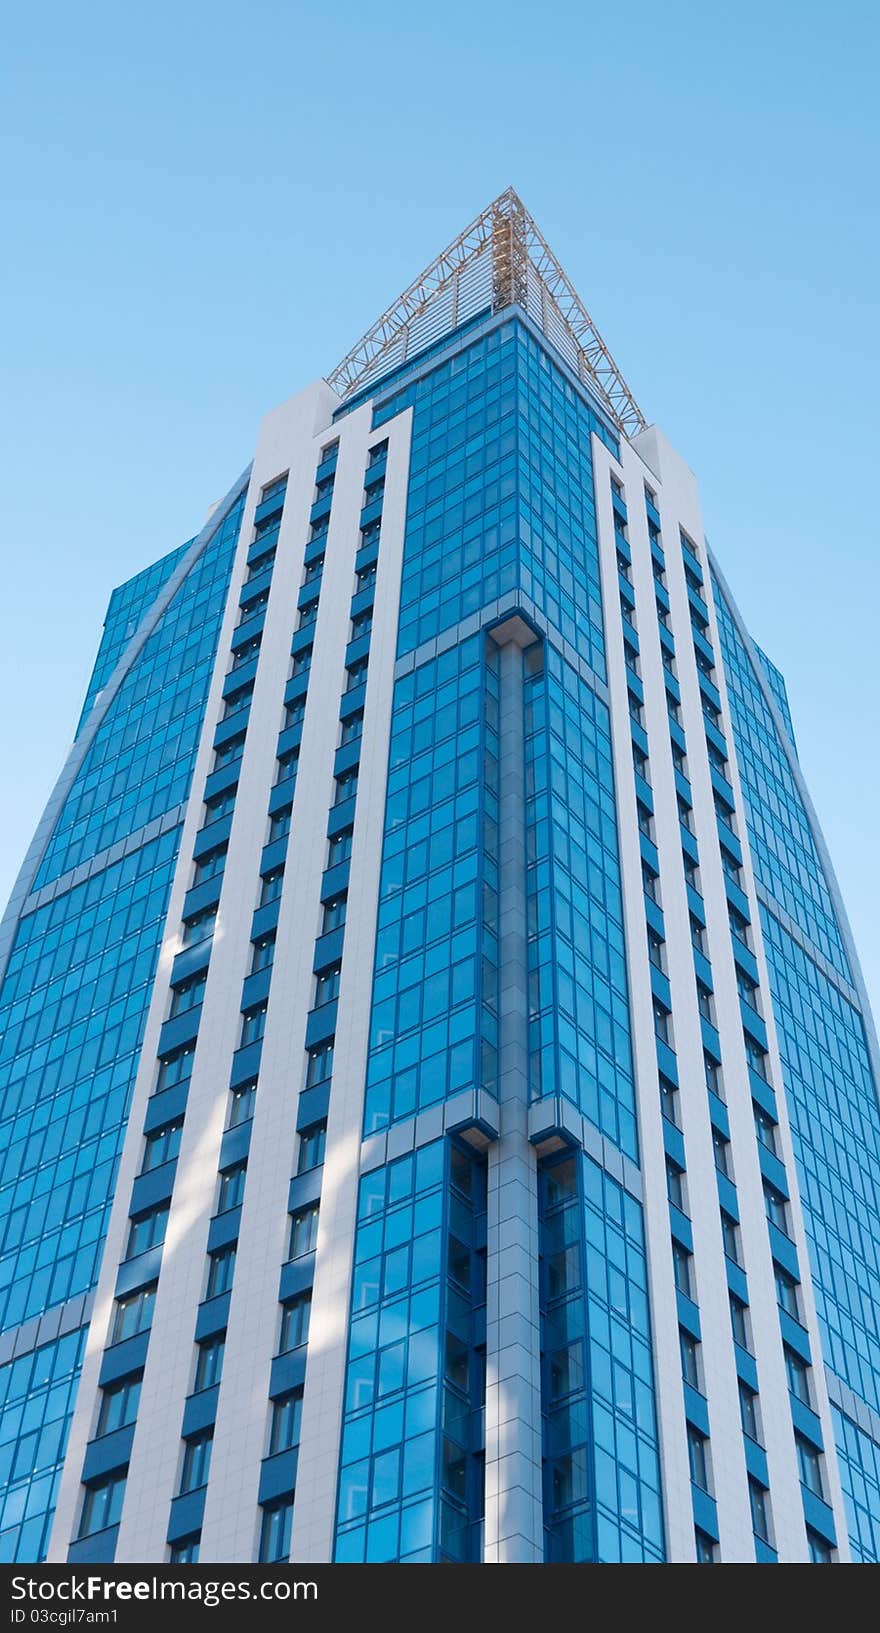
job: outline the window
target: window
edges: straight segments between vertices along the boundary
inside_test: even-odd
[[[194,1386],[195,1393],[212,1387],[219,1382],[225,1349],[225,1333],[213,1336],[198,1346],[198,1354]]]
[[[707,1089],[723,1101],[723,1086],[720,1065],[704,1050],[704,1072]]]
[[[354,641],[370,634],[372,629],[372,610],[368,610],[352,619],[350,640]]]
[[[643,859],[642,866],[642,878],[644,893],[652,900],[658,903],[658,877]]]
[[[744,1030],[744,1042],[749,1067],[765,1082],[769,1082],[767,1063],[767,1052]]]
[[[776,1279],[776,1301],[780,1309],[785,1311],[785,1315],[792,1316],[792,1321],[800,1321],[800,1299],[798,1301],[797,1284],[791,1275],[778,1264],[774,1264],[774,1279]]]
[[[695,1528],[695,1538],[696,1560],[697,1564],[714,1564],[716,1560],[717,1545],[711,1537],[699,1528]]]
[[[263,1004],[243,1014],[241,1037],[241,1048],[260,1040],[264,1036],[267,1011],[267,1003]]]
[[[271,967],[274,961],[275,945],[275,934],[261,937],[254,943],[250,969],[250,975],[258,973],[262,970]]]
[[[216,1213],[221,1214],[240,1205],[243,1199],[247,1166],[244,1162],[224,1171],[220,1176]]]
[[[769,1529],[769,1497],[767,1491],[755,1479],[749,1477],[749,1494],[753,1531],[759,1539],[769,1544],[771,1541]]]
[[[136,1419],[142,1383],[142,1373],[114,1382],[102,1391],[101,1403],[95,1436],[100,1437],[133,1423]]]
[[[690,914],[689,921],[692,944],[695,950],[705,957],[706,955],[706,939],[705,928],[693,914]]]
[[[195,1564],[199,1561],[200,1532],[180,1540],[171,1545],[169,1551],[169,1563],[176,1564]]]
[[[170,1204],[166,1203],[141,1216],[131,1220],[125,1259],[131,1259],[161,1244],[164,1240]]]
[[[117,1524],[120,1520],[127,1477],[123,1474],[114,1474],[95,1484],[87,1487],[84,1502],[79,1530],[79,1537],[87,1537]]]
[[[364,717],[362,711],[350,716],[342,722],[340,738],[340,746],[344,746],[360,739],[363,730]]]
[[[741,1266],[742,1262],[739,1227],[737,1222],[722,1209],[721,1214],[721,1221],[724,1250],[727,1257],[734,1263]]]
[[[259,653],[261,645],[261,634],[257,634],[241,646],[237,647],[229,670],[230,674],[250,661]]]
[[[807,1527],[807,1535],[810,1563],[831,1564],[833,1560],[833,1552],[831,1546],[815,1532]]]
[[[209,1267],[206,1292],[206,1299],[210,1299],[227,1292],[232,1287],[236,1255],[235,1245],[230,1245],[209,1256]]]
[[[228,1127],[234,1127],[251,1119],[253,1115],[255,1095],[257,1086],[256,1082],[250,1082],[231,1091],[231,1101],[229,1121]]]
[[[653,965],[662,972],[664,968],[664,938],[650,926],[648,926],[647,934],[649,958]]]
[[[618,497],[623,499],[624,493],[623,487],[621,481],[612,473],[610,473],[610,481],[612,492]]]
[[[685,1203],[683,1176],[682,1171],[671,1159],[667,1158],[666,1163],[667,1194],[670,1204],[682,1212],[686,1212]]]
[[[299,748],[277,757],[278,772],[273,786],[276,788],[284,786],[292,797],[295,781],[298,770],[299,756]]]
[[[180,1486],[180,1495],[199,1489],[207,1484],[212,1449],[213,1427],[188,1440],[185,1444]]]
[[[366,682],[368,667],[368,658],[364,658],[347,667],[347,677],[346,691],[350,691]]]
[[[280,811],[273,815],[270,820],[267,843],[272,844],[285,837],[289,834],[291,825],[292,807],[287,806]]]
[[[758,1142],[774,1155],[777,1151],[776,1124],[773,1118],[759,1105],[753,1106],[756,1135]]]
[[[671,743],[671,751],[674,768],[683,777],[687,777],[686,760],[686,756],[684,751],[676,741],[672,738]]]
[[[299,1294],[282,1307],[281,1330],[279,1344],[279,1353],[285,1353],[307,1342],[309,1329],[311,1306],[311,1289]]]
[[[268,499],[283,495],[286,491],[288,476],[286,472],[281,475],[273,479],[261,489],[261,495],[260,504],[265,503]]]
[[[802,1403],[812,1409],[811,1395],[809,1381],[809,1364],[791,1348],[784,1346],[784,1352],[789,1391]]]
[[[628,689],[628,704],[630,717],[639,725],[643,725],[643,710],[641,701],[632,691]]]
[[[747,1307],[736,1295],[730,1293],[729,1298],[732,1331],[734,1342],[750,1353],[750,1345],[748,1324]]]
[[[294,1259],[314,1251],[317,1240],[319,1205],[315,1203],[297,1210],[291,1217],[291,1227],[289,1259]]]
[[[718,1172],[728,1178],[732,1178],[732,1167],[730,1153],[730,1141],[713,1124],[712,1131],[713,1149],[715,1165]]]
[[[384,459],[387,454],[388,442],[386,439],[370,447],[368,458],[368,469],[374,466]]]
[[[796,1433],[795,1437],[800,1479],[803,1485],[818,1498],[824,1500],[824,1489],[822,1475],[821,1452],[803,1436]]]
[[[710,1024],[714,1024],[713,996],[711,990],[702,982],[698,980],[696,984],[699,1012],[702,1018],[707,1020]]]
[[[679,819],[683,827],[687,829],[690,833],[694,833],[693,815],[692,808],[682,795],[678,793],[677,800],[677,806]]]
[[[690,856],[688,852],[682,851],[682,857],[686,884],[699,894],[699,881],[698,866],[695,860]]]
[[[177,1157],[179,1151],[183,1126],[182,1117],[162,1128],[155,1130],[146,1136],[142,1172],[148,1172]]]
[[[322,921],[322,934],[326,934],[345,925],[347,902],[346,896],[341,896],[325,903]]]
[[[756,1443],[761,1444],[758,1422],[757,1405],[758,1394],[740,1379],[739,1384],[739,1398],[741,1422],[743,1433]]]
[[[159,1093],[182,1082],[186,1081],[191,1077],[195,1044],[190,1043],[183,1049],[169,1056],[160,1063],[155,1092]]]
[[[297,628],[300,630],[310,627],[316,623],[318,611],[318,600],[316,597],[301,608]]]
[[[263,876],[262,881],[259,900],[259,905],[264,906],[280,898],[283,886],[284,869],[281,865]]]
[[[759,1006],[759,990],[757,984],[736,964],[736,979],[739,996],[753,1009],[758,1010]]]
[[[153,1284],[117,1301],[113,1330],[112,1342],[117,1343],[148,1329],[151,1324],[157,1285]]]
[[[336,778],[334,804],[338,805],[355,796],[357,792],[358,782],[358,771],[354,769],[348,771]]]
[[[193,888],[221,874],[225,866],[226,854],[226,847],[225,845],[210,852],[199,860],[194,866],[193,879]]]
[[[637,801],[637,813],[639,829],[646,837],[653,840],[653,828],[654,828],[652,812],[646,807],[642,801]]]
[[[352,828],[346,828],[330,837],[328,844],[327,868],[333,867],[350,858],[352,851],[353,832]]]
[[[277,1399],[273,1405],[269,1447],[269,1456],[290,1449],[299,1443],[302,1412],[303,1393],[301,1389],[297,1389]]]
[[[783,1233],[788,1234],[788,1219],[786,1199],[781,1193],[772,1186],[764,1182],[765,1207],[768,1220]]]
[[[301,1133],[298,1152],[297,1173],[302,1174],[323,1164],[325,1151],[327,1122],[323,1121]]]
[[[311,665],[312,657],[312,647],[308,647],[294,656],[292,660],[291,669],[291,678],[296,678],[308,673]]]
[[[708,1440],[695,1426],[688,1423],[687,1430],[688,1450],[691,1480],[702,1490],[708,1492],[710,1488],[709,1481]]]
[[[300,697],[286,706],[283,723],[283,729],[287,730],[299,725],[304,721],[306,702],[305,697]]]
[[[632,752],[634,772],[646,782],[650,782],[649,771],[649,762],[648,757],[637,744],[632,743]]]
[[[217,913],[217,906],[212,906],[188,921],[184,924],[181,942],[182,947],[192,946],[212,937],[215,929]]]
[[[316,978],[314,1007],[319,1007],[336,999],[339,992],[341,976],[341,965],[337,964],[318,974]]]
[[[214,759],[212,771],[217,771],[234,763],[242,757],[244,745],[244,735],[242,734],[230,740],[214,750]]]
[[[356,576],[356,593],[360,593],[374,584],[377,576],[377,565],[375,562],[366,567],[361,569]]]
[[[695,1390],[700,1391],[699,1341],[684,1328],[679,1328],[682,1375],[685,1382]]]
[[[203,1000],[207,976],[207,971],[202,971],[174,988],[169,1014],[169,1018],[173,1018],[180,1014],[184,1013],[201,1004]]]
[[[661,1104],[661,1110],[664,1117],[675,1126],[678,1126],[678,1091],[676,1085],[662,1073],[659,1073],[659,1081]]]
[[[332,1074],[333,1056],[333,1044],[332,1040],[308,1052],[305,1086],[309,1088],[330,1078]]]
[[[675,1285],[678,1290],[689,1298],[693,1298],[691,1271],[691,1256],[687,1249],[677,1240],[673,1239],[672,1246]]]
[[[258,1559],[262,1564],[289,1560],[293,1509],[293,1498],[289,1497],[273,1507],[264,1509],[261,1528]]]
[[[657,1037],[669,1046],[672,1047],[671,1028],[671,1014],[656,996],[653,1001],[654,1027]]]

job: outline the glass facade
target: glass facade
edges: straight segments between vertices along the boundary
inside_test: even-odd
[[[187,796],[241,515],[241,499],[216,531],[146,643],[111,704],[60,811],[33,889],[58,880],[52,899],[23,909],[0,990],[0,1334],[65,1306],[82,1321],[85,1307],[74,1302],[96,1284],[180,836],[179,824],[131,849],[122,859],[101,858],[90,878],[76,881],[61,876],[151,820],[176,808]],[[36,1560],[44,1551],[55,1493],[54,1477],[66,1436],[85,1327],[37,1350],[41,1368],[54,1378],[44,1422],[56,1425],[56,1465],[45,1467],[48,1429],[37,1437],[8,1394],[0,1430],[10,1456],[10,1486],[0,1523],[0,1557]],[[80,728],[139,622],[188,547],[184,546],[115,592]],[[34,1357],[25,1353],[8,1371],[14,1383]]]
[[[825,1363],[831,1374],[877,1415],[880,1407],[880,1131],[877,1094],[858,995],[850,984],[850,970],[828,885],[802,799],[744,641],[718,584],[715,591],[738,761],[746,805],[751,852],[761,896],[761,922]],[[878,1515],[877,1470],[880,1444],[840,1410],[834,1409],[837,1449],[854,1559],[877,1559]],[[784,682],[768,677],[776,702],[784,702]]]

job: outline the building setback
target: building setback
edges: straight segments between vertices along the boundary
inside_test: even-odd
[[[880,1559],[880,1170],[876,1040],[846,916],[801,773],[783,678],[749,635],[706,543],[693,473],[641,411],[565,274],[514,192],[491,203],[333,371],[265,417],[251,464],[194,539],[115,591],[75,743],[24,864],[0,933],[0,1477],[0,1559],[30,1561],[839,1561]]]

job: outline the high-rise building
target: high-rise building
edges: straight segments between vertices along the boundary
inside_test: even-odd
[[[331,375],[267,415],[249,466],[195,538],[114,592],[75,745],[22,870],[2,931],[2,1456],[2,1558],[86,1561],[826,1561],[880,1559],[880,1124],[875,1036],[846,918],[801,773],[782,675],[751,639],[705,541],[694,475],[640,410],[570,282],[514,193],[492,203],[377,323]]]

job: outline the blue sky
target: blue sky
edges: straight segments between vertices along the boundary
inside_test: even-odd
[[[570,273],[641,403],[699,473],[708,535],[755,636],[787,675],[803,765],[833,853],[875,1003],[880,992],[880,882],[873,856],[880,796],[876,731],[878,264],[876,72],[880,9],[866,0],[763,0],[727,8],[683,0],[618,7],[558,0],[553,8],[447,0],[442,8],[187,0],[69,5],[18,7],[5,26],[2,102],[7,244],[0,271],[5,335],[0,441],[5,469],[3,564],[6,612],[2,662],[0,892],[4,900],[72,735],[111,588],[193,533],[250,456],[260,414],[331,368],[383,307],[491,196],[513,183]]]

